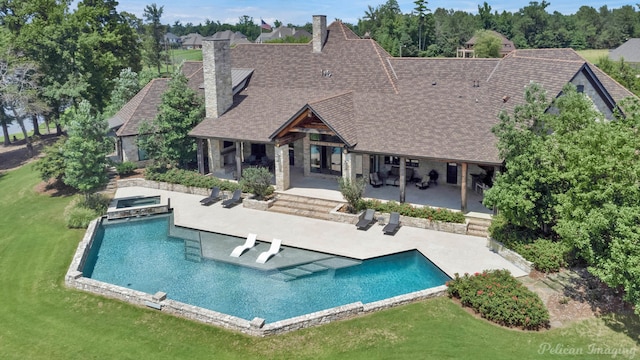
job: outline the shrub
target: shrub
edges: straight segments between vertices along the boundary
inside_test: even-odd
[[[64,152],[64,148],[67,137],[62,137],[53,144],[44,148],[43,152],[44,156],[36,162],[35,167],[36,171],[38,171],[42,180],[47,181],[53,178],[57,181],[61,181],[65,173]]]
[[[518,245],[515,250],[526,259],[533,262],[535,268],[540,271],[545,272],[556,272],[560,270],[560,268],[567,266],[567,259],[570,248],[563,243],[541,238],[535,241],[531,244]]]
[[[358,204],[361,200],[365,190],[366,186],[366,181],[361,178],[354,181],[348,179],[342,178],[338,178],[339,189],[341,193],[344,198],[348,203],[348,208],[349,212],[354,213],[358,212]]]
[[[147,167],[145,174],[145,178],[148,180],[179,184],[192,187],[209,188],[216,186],[225,191],[233,191],[241,188],[239,184],[213,177],[200,174],[197,172],[178,169],[173,169],[167,170],[162,167],[155,167],[151,168]]]
[[[102,194],[98,193],[89,194],[79,199],[76,206],[87,208],[92,210],[100,216],[106,214],[110,200],[110,198]]]
[[[123,176],[127,176],[133,174],[134,170],[137,169],[137,165],[135,163],[128,161],[126,161],[115,165],[118,175]]]
[[[94,219],[104,214],[107,209],[106,204],[103,211],[95,209],[102,209],[100,203],[105,197],[99,194],[95,194],[84,197],[77,197],[67,205],[64,211],[64,220],[68,228],[75,229],[86,229],[90,222]]]
[[[526,260],[531,261],[536,269],[543,272],[549,272],[558,271],[561,267],[565,267],[571,258],[571,248],[565,244],[548,239],[542,238],[542,232],[538,232],[527,228],[517,226],[509,223],[504,217],[499,215],[493,221],[489,229],[489,232],[493,238],[523,256]]]
[[[428,220],[455,223],[464,223],[466,220],[465,216],[460,212],[456,212],[446,209],[423,207],[415,207],[409,204],[401,204],[394,201],[384,202],[377,200],[360,200],[357,205],[356,209],[359,211],[370,208],[383,213],[397,212],[404,216],[429,219]]]
[[[258,199],[263,199],[267,196],[272,194],[274,190],[271,184],[272,175],[267,168],[261,167],[246,168],[242,173],[242,177],[239,183],[242,187],[244,192],[254,193]]]
[[[512,327],[519,327],[530,330],[534,330],[549,327],[549,313],[539,296],[528,289],[510,274],[509,270],[492,270],[472,275],[466,274],[461,278],[456,272],[455,278],[447,283],[447,290],[449,297],[459,298],[463,306],[471,307],[484,318],[501,325]]]

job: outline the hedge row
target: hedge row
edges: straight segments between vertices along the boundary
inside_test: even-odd
[[[148,180],[171,183],[174,184],[180,184],[185,186],[205,188],[210,188],[217,186],[224,191],[233,191],[242,187],[237,183],[209,176],[203,175],[197,172],[179,169],[170,169],[165,172],[155,171],[148,168],[145,173],[145,178]]]
[[[429,219],[429,220],[453,223],[465,223],[465,216],[460,212],[456,212],[446,209],[423,207],[415,207],[409,204],[404,203],[402,204],[394,201],[384,202],[377,200],[360,200],[357,211],[360,211],[366,209],[373,209],[380,212],[386,213],[397,212],[404,216]]]

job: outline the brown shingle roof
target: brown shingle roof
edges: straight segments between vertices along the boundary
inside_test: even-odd
[[[524,87],[532,81],[542,84],[551,98],[555,97],[585,64],[585,60],[570,49],[517,50],[502,59],[467,59],[393,58],[372,39],[360,39],[341,23],[335,22],[328,27],[329,34],[322,53],[312,53],[312,44],[254,44],[240,45],[231,50],[232,68],[254,68],[250,86],[235,96],[233,106],[218,119],[206,119],[193,129],[190,135],[257,142],[270,142],[270,137],[306,105],[351,145],[356,144],[352,151],[492,164],[501,163],[491,129],[498,121],[498,113],[523,102]],[[630,93],[596,69],[595,73],[616,101]]]
[[[143,122],[153,120],[158,112],[158,107],[161,103],[162,95],[167,88],[169,79],[163,78],[151,80],[142,90],[135,95],[133,99],[126,104],[114,117],[122,119],[124,123],[122,127],[116,133],[117,136],[130,136],[137,135],[139,127]]]

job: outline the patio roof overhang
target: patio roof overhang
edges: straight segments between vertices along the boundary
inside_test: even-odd
[[[336,136],[344,143],[346,147],[353,147],[350,143],[326,121],[320,116],[307,104],[272,134],[269,138],[278,146],[291,143],[306,136],[306,134],[322,134]]]

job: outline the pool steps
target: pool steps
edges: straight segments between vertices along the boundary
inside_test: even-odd
[[[270,276],[270,278],[287,282],[295,280],[299,278],[312,275],[324,271],[340,269],[361,264],[361,261],[335,257],[325,259],[304,264],[282,270]]]
[[[185,253],[185,259],[189,261],[198,262],[202,262],[202,254],[201,241],[192,239],[184,239]]]

